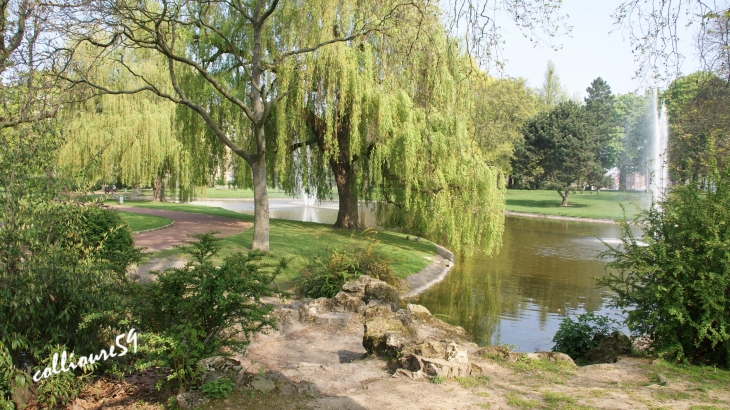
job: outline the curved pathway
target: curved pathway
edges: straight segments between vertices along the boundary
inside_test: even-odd
[[[432,262],[429,266],[417,273],[407,277],[408,288],[411,290],[405,297],[410,298],[418,295],[445,278],[448,273],[453,267],[455,262],[453,253],[438,244],[434,244],[437,250],[437,254],[433,257]]]
[[[192,234],[205,233],[212,230],[220,231],[219,236],[229,236],[243,231],[250,228],[253,224],[231,218],[196,213],[116,205],[111,208],[119,211],[157,216],[173,219],[175,224],[160,229],[134,234],[135,245],[139,247],[146,247],[148,252],[152,252],[171,248],[176,245],[181,245],[190,240],[187,235]]]

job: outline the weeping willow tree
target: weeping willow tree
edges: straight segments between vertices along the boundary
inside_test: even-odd
[[[67,107],[62,114],[63,133],[65,141],[59,152],[59,169],[65,175],[77,178],[77,183],[119,183],[137,188],[141,186],[152,186],[155,200],[165,201],[165,186],[177,187],[180,201],[187,201],[193,197],[196,186],[207,183],[203,167],[195,167],[196,159],[184,146],[181,135],[175,123],[175,104],[152,94],[131,95],[106,95],[95,93],[93,89],[87,89],[87,97]],[[116,70],[106,61],[96,61],[93,70],[94,81],[104,87],[113,88],[138,81],[127,71]],[[164,76],[165,67],[148,52],[130,49],[125,51],[125,61],[149,78]],[[84,50],[78,50],[78,54],[82,55]]]
[[[347,44],[338,44],[319,50],[279,71],[280,85],[292,90],[285,102],[277,107],[272,126],[275,130],[275,154],[272,167],[284,187],[292,193],[301,188],[315,191],[321,200],[329,195],[332,181],[336,185],[339,202],[338,217],[335,226],[349,228],[358,227],[358,199],[373,200],[378,204],[378,219],[385,227],[401,227],[411,232],[447,242],[456,250],[492,252],[499,246],[503,226],[504,190],[502,171],[486,160],[473,137],[473,127],[469,114],[476,102],[470,92],[470,76],[477,72],[471,60],[464,55],[457,43],[449,39],[434,14],[421,13],[409,20],[416,24],[404,24],[386,34],[361,38]]]

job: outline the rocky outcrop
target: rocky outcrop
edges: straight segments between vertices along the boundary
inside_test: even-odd
[[[307,321],[325,325],[347,325],[360,322],[364,327],[363,346],[369,353],[396,360],[399,367],[394,375],[418,379],[426,376],[459,377],[482,374],[483,370],[469,359],[469,351],[478,351],[478,346],[472,342],[469,336],[463,328],[446,323],[434,317],[425,306],[408,304],[401,308],[402,302],[396,288],[382,281],[363,275],[356,280],[344,284],[341,291],[331,299],[306,299],[279,309],[280,326],[292,326],[297,313],[300,321]],[[480,351],[482,356],[496,356],[513,362],[524,355],[511,352],[504,348],[491,346]],[[529,358],[539,360],[572,361],[566,354],[549,352],[528,353]]]

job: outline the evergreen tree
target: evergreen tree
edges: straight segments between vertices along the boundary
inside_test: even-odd
[[[597,160],[596,152],[598,148],[598,142],[591,128],[585,108],[572,101],[558,103],[560,104],[549,111],[542,112],[526,123],[523,129],[524,143],[516,153],[514,165],[524,184],[557,190],[562,199],[561,206],[568,206],[569,191],[578,187],[598,172],[601,172],[601,167]]]
[[[614,106],[615,98],[611,91],[610,86],[601,77],[597,77],[586,90],[589,94],[585,99],[585,106],[588,118],[596,135],[596,138],[599,145],[599,150],[597,153],[600,163],[605,170],[612,168],[616,165],[618,154],[621,148],[620,145],[620,129],[617,125],[614,115]]]

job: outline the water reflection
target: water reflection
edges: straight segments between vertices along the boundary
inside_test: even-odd
[[[619,312],[605,306],[609,295],[606,290],[595,287],[594,278],[605,274],[605,263],[597,259],[597,254],[605,248],[597,237],[614,240],[621,234],[617,225],[507,217],[502,249],[497,256],[476,256],[460,260],[447,278],[421,296],[419,302],[427,307],[438,317],[448,322],[464,327],[481,344],[513,344],[520,351],[549,350],[553,345],[552,338],[566,314],[576,315],[590,310],[617,316]]]
[[[616,245],[620,234],[619,225],[527,218],[507,217],[500,254],[491,257],[477,256],[460,259],[447,278],[421,296],[418,301],[438,317],[450,323],[464,327],[481,344],[513,344],[517,351],[549,350],[553,346],[552,339],[560,322],[568,313],[572,316],[589,311],[619,316],[619,312],[606,307],[609,291],[595,287],[594,278],[605,275],[605,263],[596,257],[605,247],[600,240]],[[270,200],[270,217],[333,224],[337,215],[337,202],[326,202],[307,208],[298,200]],[[205,200],[196,204],[215,206],[246,213],[253,213],[253,201],[227,201]],[[360,218],[364,226],[375,226],[374,212],[360,204]]]

